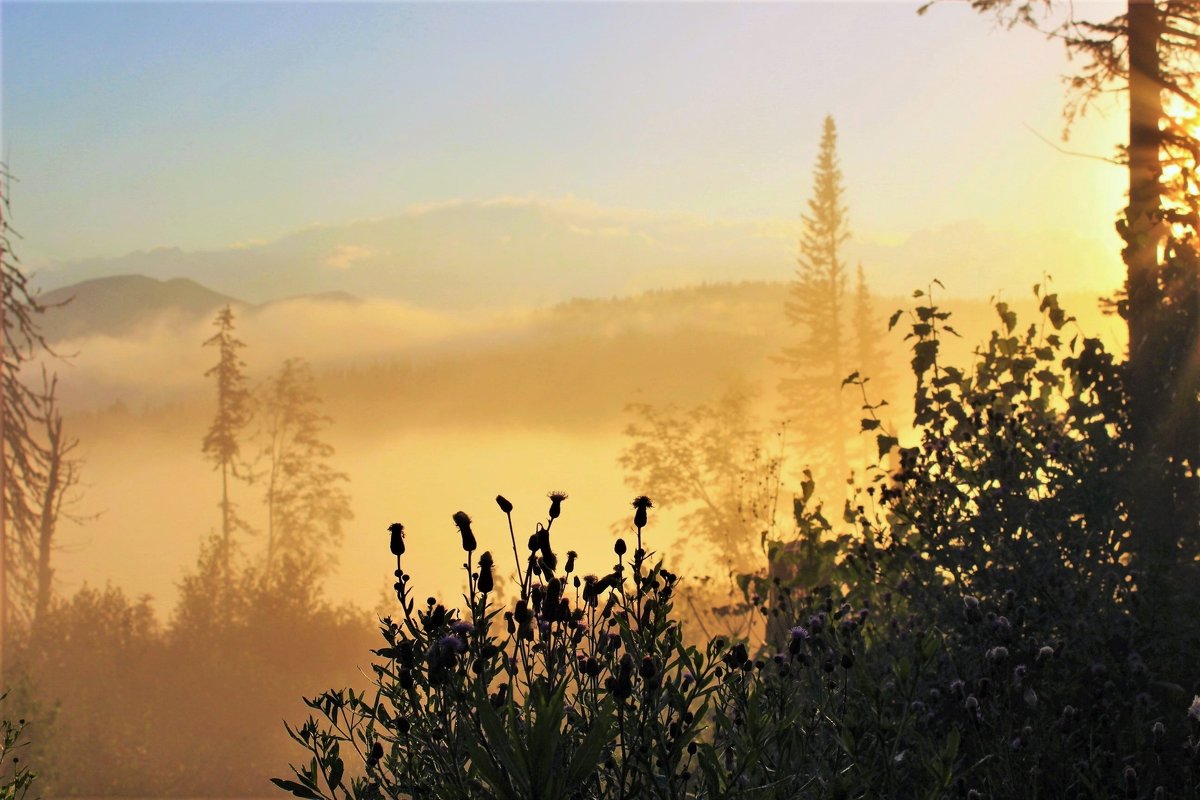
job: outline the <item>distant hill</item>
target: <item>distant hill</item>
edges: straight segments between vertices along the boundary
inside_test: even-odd
[[[135,333],[150,324],[165,323],[190,324],[209,316],[226,304],[245,306],[239,300],[209,289],[190,279],[176,278],[163,281],[141,275],[119,275],[94,279],[42,293],[39,300],[47,309],[39,322],[47,340],[53,342],[92,336],[124,337]]]
[[[48,342],[59,342],[97,336],[120,338],[135,336],[153,326],[184,328],[211,319],[217,310],[228,304],[244,314],[252,315],[302,301],[351,307],[363,301],[347,292],[332,291],[311,295],[297,295],[254,305],[208,288],[189,278],[173,278],[166,280],[132,274],[95,278],[42,293],[38,298],[46,310],[39,323]]]
[[[271,241],[239,243],[222,249],[187,251],[172,247],[53,265],[39,272],[40,285],[49,288],[108,275],[140,274],[159,279],[189,278],[230,296],[260,304],[286,295],[346,292],[360,297],[390,299],[424,308],[444,310],[488,310],[539,307],[580,297],[593,298],[634,295],[644,291],[738,281],[786,281],[795,270],[797,220],[716,220],[601,206],[574,199],[503,198],[485,201],[456,201],[416,208],[391,216],[309,227]],[[902,296],[940,277],[950,295],[984,298],[1003,287],[1028,287],[1048,273],[1056,277],[1059,291],[1096,291],[1098,286],[1119,286],[1123,273],[1117,248],[1104,238],[1088,239],[1047,230],[997,231],[980,222],[960,221],[880,241],[860,232],[846,244],[847,264],[861,263],[875,292]]]

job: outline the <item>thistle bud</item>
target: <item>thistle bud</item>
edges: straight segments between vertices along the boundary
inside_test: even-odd
[[[635,510],[634,520],[634,524],[636,528],[640,529],[645,527],[647,523],[647,509],[653,507],[651,500],[646,496],[639,496],[633,500],[632,505]]]
[[[391,535],[390,540],[390,549],[393,555],[399,557],[405,552],[404,535],[404,528],[402,524],[397,522],[390,525],[388,529]]]
[[[465,552],[473,552],[477,547],[477,543],[471,528],[471,519],[464,511],[458,511],[453,516],[453,520],[458,528],[462,538],[462,546]]]
[[[477,587],[480,592],[485,593],[491,592],[494,588],[493,567],[493,558],[490,552],[485,552],[480,556],[479,569],[479,575],[477,583]]]
[[[548,496],[551,502],[548,516],[552,520],[557,519],[561,513],[561,504],[563,500],[567,499],[567,494],[562,492],[555,491],[550,493]]]
[[[626,543],[623,538],[618,538],[615,543],[614,548],[614,552],[621,558],[627,551]]]
[[[509,515],[513,509],[513,504],[501,495],[496,495],[496,502],[502,512]]]

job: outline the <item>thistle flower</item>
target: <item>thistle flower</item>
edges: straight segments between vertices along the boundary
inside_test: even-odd
[[[632,507],[635,509],[634,522],[635,527],[639,529],[644,528],[647,523],[647,509],[654,507],[649,497],[643,495],[635,498],[632,503]]]
[[[471,528],[471,519],[464,511],[458,511],[453,516],[453,520],[458,528],[462,538],[462,545],[465,552],[473,552],[477,547],[477,543]]]
[[[570,550],[567,553],[567,561],[565,567],[565,572],[569,574],[574,571],[575,561],[578,555],[576,551]]]
[[[1197,721],[1200,722],[1200,695],[1196,695],[1187,712],[1188,717]]]
[[[480,556],[479,569],[479,575],[477,583],[477,587],[480,592],[485,593],[491,592],[494,588],[493,565],[493,558],[490,551],[486,551]]]
[[[496,502],[502,512],[509,515],[513,509],[513,504],[501,495],[496,495]]]
[[[388,529],[391,535],[390,542],[390,549],[393,555],[398,557],[404,554],[405,550],[404,537],[404,526],[398,522],[390,525]]]
[[[438,642],[438,647],[450,652],[457,653],[464,651],[466,648],[466,642],[458,635],[450,635],[441,638]]]
[[[555,491],[548,494],[551,503],[548,516],[552,520],[557,519],[561,513],[561,504],[563,500],[567,499],[568,495],[565,492]]]

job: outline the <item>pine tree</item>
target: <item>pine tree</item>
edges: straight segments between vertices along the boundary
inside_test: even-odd
[[[838,486],[847,476],[846,438],[854,432],[850,423],[855,403],[841,392],[850,356],[846,339],[846,270],[841,248],[849,237],[847,210],[836,148],[837,130],[831,115],[825,119],[807,214],[802,215],[802,231],[799,246],[798,266],[785,307],[787,321],[799,329],[799,340],[777,359],[789,372],[779,383],[783,412],[789,415],[804,458],[825,481],[825,486]]]
[[[231,307],[227,305],[219,311],[214,323],[219,331],[204,342],[204,346],[216,346],[219,352],[219,362],[206,372],[205,377],[215,377],[217,392],[217,412],[203,441],[202,452],[221,474],[221,535],[217,562],[221,571],[222,605],[226,608],[231,600],[232,582],[232,555],[234,531],[246,525],[238,518],[230,496],[230,480],[245,477],[241,469],[239,435],[250,420],[250,394],[245,384],[244,365],[237,352],[245,345],[234,336],[234,316]]]
[[[320,412],[321,402],[309,364],[300,359],[288,359],[265,388],[261,401],[261,457],[266,459],[264,499],[267,507],[267,537],[263,584],[266,589],[283,589],[292,597],[314,601],[319,579],[335,565],[335,551],[343,536],[343,524],[352,518],[348,495],[342,486],[349,478],[328,464],[335,451],[321,436],[331,420]]]

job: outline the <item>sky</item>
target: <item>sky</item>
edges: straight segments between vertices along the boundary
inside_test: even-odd
[[[1055,147],[1109,157],[1123,137],[1118,107],[1095,109],[1062,145],[1063,76],[1073,70],[1059,45],[1028,29],[1006,29],[960,4],[938,4],[921,17],[912,3],[814,2],[771,4],[34,3],[4,2],[1,153],[19,182],[10,190],[22,259],[34,268],[161,247],[208,250],[275,240],[307,227],[398,215],[425,204],[507,197],[575,198],[602,206],[715,220],[796,220],[807,196],[823,117],[835,116],[852,229],[861,238],[894,242],[949,223],[969,221],[1000,231],[1050,231],[1100,241],[1115,256],[1097,271],[1098,288],[1111,290],[1119,265],[1113,222],[1122,204],[1122,171],[1098,160],[1067,155]],[[1106,17],[1119,10],[1113,4],[1080,4],[1083,16]]]

